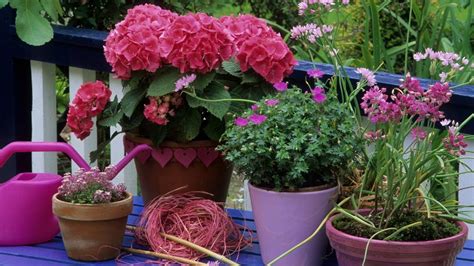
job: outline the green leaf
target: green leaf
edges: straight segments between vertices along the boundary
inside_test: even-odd
[[[206,108],[209,112],[215,116],[220,119],[226,114],[229,109],[230,105],[230,101],[218,102],[213,102],[205,101],[208,100],[214,100],[229,99],[231,98],[229,92],[225,90],[224,86],[220,84],[215,82],[211,82],[211,84],[206,88],[202,94],[198,95],[198,97],[202,98],[206,100],[201,100],[187,93],[186,99],[190,107],[194,108],[198,107],[202,107]]]
[[[118,135],[121,133],[117,131],[113,133],[109,139],[99,144],[96,150],[89,153],[91,163],[95,162],[102,154],[105,154],[107,145]]]
[[[180,73],[178,69],[174,68],[166,68],[161,70],[156,73],[156,78],[153,80],[148,89],[148,96],[162,96],[170,93],[175,90],[175,85],[176,81],[180,78]]]
[[[244,73],[243,75],[242,84],[249,83],[256,83],[260,82],[260,80],[259,76],[255,73]]]
[[[153,145],[157,147],[161,144],[166,137],[167,133],[167,128],[166,126],[154,125],[150,130],[150,134]]]
[[[242,75],[241,69],[239,64],[238,64],[233,60],[228,60],[230,61],[226,61],[222,62],[222,66],[225,71],[231,75],[237,77],[242,77],[243,73]]]
[[[140,125],[144,119],[143,110],[141,109],[136,109],[130,118],[126,116],[122,116],[120,123],[121,126],[123,131],[129,131],[136,128],[140,126]]]
[[[115,96],[114,100],[107,105],[107,106],[101,115],[101,119],[98,122],[99,125],[106,127],[114,126],[117,125],[122,118],[123,116],[123,112],[120,108],[117,96]]]
[[[207,125],[205,126],[203,130],[206,135],[212,140],[217,141],[219,141],[221,137],[225,130],[225,123],[221,120],[216,117],[211,115],[208,119]]]
[[[200,131],[200,127],[202,122],[202,120],[200,112],[196,109],[190,109],[188,113],[186,114],[185,119],[186,123],[184,123],[183,132],[184,139],[187,141],[190,141],[197,137]]]
[[[6,0],[0,0],[0,8],[1,8],[5,7],[8,3],[10,1]]]
[[[16,31],[20,39],[25,42],[31,45],[35,46],[39,46],[49,41],[53,38],[53,30],[48,20],[41,16],[40,12],[42,9],[40,4],[38,1],[24,0],[16,0],[14,1],[10,1],[10,5],[18,10],[17,11],[15,23],[16,25]]]
[[[196,90],[201,91],[209,85],[214,78],[216,73],[214,72],[209,72],[209,73],[197,75],[196,80],[191,84],[194,88]]]
[[[58,21],[58,14],[59,12],[57,8],[58,4],[60,6],[59,0],[40,0],[40,2],[46,12],[51,18],[54,21]]]
[[[146,91],[144,89],[136,88],[127,92],[121,101],[121,105],[123,113],[128,117],[131,117],[135,110],[138,105],[143,98],[144,96]]]

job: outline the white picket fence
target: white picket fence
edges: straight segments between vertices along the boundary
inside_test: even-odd
[[[53,64],[35,61],[31,61],[32,88],[33,92],[32,123],[32,141],[56,141],[57,126],[56,107],[55,80],[56,66]],[[57,155],[53,153],[34,153],[32,159],[32,170],[35,172],[46,172],[57,173]],[[69,67],[69,84],[71,100],[82,83],[95,80],[95,71],[73,67]],[[72,134],[70,144],[89,162],[89,153],[97,148],[97,131],[94,125],[91,135],[83,141],[78,140]],[[125,184],[131,193],[137,194],[137,177],[133,160],[114,180],[114,182]],[[111,163],[116,163],[123,158],[124,152],[124,147],[122,142],[122,138],[118,137],[111,142],[110,147]],[[474,206],[474,189],[467,189],[459,191],[459,200],[461,205],[470,205]],[[109,81],[113,96],[117,95],[119,99],[123,96],[121,81],[114,78],[110,74]],[[461,174],[459,181],[459,187],[474,187],[474,173]],[[473,154],[467,154],[462,160],[474,170],[474,159],[470,158]],[[245,184],[244,203],[244,208],[250,210],[250,201],[247,188]],[[470,224],[469,239],[474,239],[474,226]],[[474,149],[474,141],[468,141],[469,148]],[[467,171],[466,166],[461,166],[459,170],[462,173]],[[77,165],[72,164],[72,170],[77,169]],[[109,130],[114,133],[114,127]]]

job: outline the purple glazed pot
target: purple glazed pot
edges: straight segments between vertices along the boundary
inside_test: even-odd
[[[442,266],[453,265],[457,255],[463,248],[464,243],[467,238],[468,229],[465,223],[457,221],[457,225],[461,228],[461,232],[454,236],[442,239],[429,241],[394,241],[372,240],[369,245],[365,266],[406,266],[410,265],[425,266]],[[326,232],[332,246],[336,252],[337,259],[340,266],[358,266],[362,265],[366,246],[368,239],[360,237],[353,236],[340,231],[333,227],[332,222],[336,216],[332,216],[326,223]]]
[[[261,189],[253,186],[249,182],[249,189],[252,208],[257,230],[257,234],[263,261],[266,264],[312,234],[330,210],[337,194],[337,188],[335,187],[319,191],[303,192],[278,192]],[[327,239],[324,233],[319,233],[312,240],[279,261],[275,265],[290,266],[295,265],[302,266],[306,265],[311,266],[315,266],[320,265],[327,246]]]

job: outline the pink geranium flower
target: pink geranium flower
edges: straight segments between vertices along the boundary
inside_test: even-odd
[[[288,86],[287,82],[276,82],[278,83],[274,83],[273,86],[277,91],[282,92],[287,90]]]
[[[279,102],[279,100],[277,99],[267,99],[266,101],[265,99],[265,104],[268,106],[273,107],[271,106],[276,106]]]
[[[319,79],[323,77],[324,73],[324,72],[318,69],[312,69],[307,71],[308,76],[313,77],[311,78]]]
[[[248,119],[242,117],[238,117],[234,120],[234,124],[240,127],[243,127],[248,125]]]
[[[249,120],[256,125],[262,124],[267,118],[265,115],[255,114],[253,114],[249,116]]]
[[[324,102],[326,99],[326,97],[324,89],[318,86],[311,90],[312,94],[312,97],[315,102],[319,104]]]

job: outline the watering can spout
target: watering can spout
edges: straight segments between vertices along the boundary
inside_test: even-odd
[[[111,176],[110,179],[113,179],[134,157],[143,152],[147,151],[151,151],[152,149],[149,145],[145,144],[141,144],[132,149],[124,158],[115,165],[115,168],[114,175]]]

